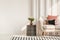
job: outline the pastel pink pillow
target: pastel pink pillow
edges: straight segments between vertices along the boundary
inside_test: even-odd
[[[47,19],[50,20],[56,20],[57,18],[57,16],[54,16],[48,15]]]

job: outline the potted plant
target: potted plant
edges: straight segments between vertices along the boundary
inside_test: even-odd
[[[29,17],[28,20],[30,21],[30,25],[33,25],[34,18],[33,17]]]

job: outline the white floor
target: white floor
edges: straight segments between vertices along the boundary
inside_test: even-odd
[[[13,35],[4,34],[0,34],[0,40],[11,40],[12,36]]]

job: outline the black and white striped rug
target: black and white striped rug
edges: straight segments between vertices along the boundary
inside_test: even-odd
[[[13,36],[12,40],[60,40],[60,37],[54,36]]]

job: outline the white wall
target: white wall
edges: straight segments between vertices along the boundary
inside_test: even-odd
[[[22,28],[27,24],[28,20],[27,19],[29,15],[31,12],[31,0],[0,0],[0,35],[12,34],[20,34]],[[1,37],[2,36],[0,36],[0,37]]]

